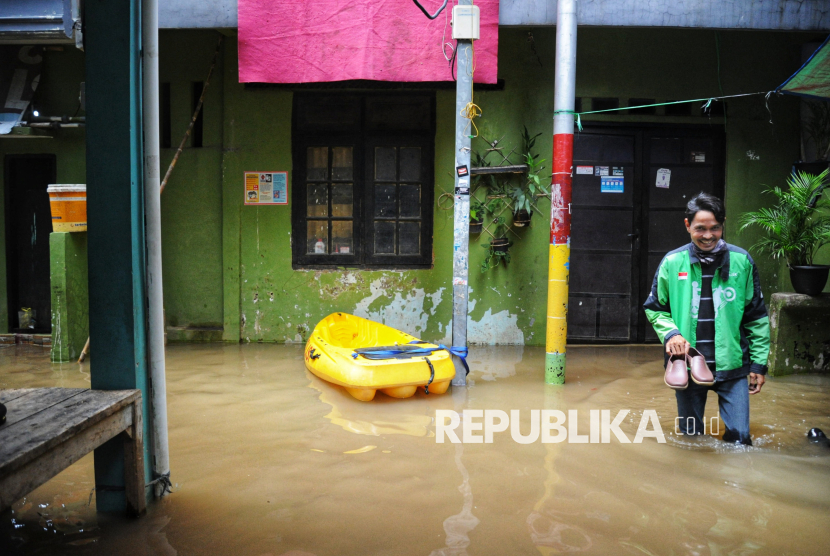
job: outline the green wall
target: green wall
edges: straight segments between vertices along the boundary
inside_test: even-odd
[[[224,71],[223,46],[211,76],[202,110],[203,126],[203,147],[192,148],[192,138],[187,141],[161,197],[162,225],[163,286],[165,293],[165,311],[169,340],[221,340],[223,319],[222,254],[222,173],[224,113],[223,75]],[[206,81],[220,36],[216,31],[165,31],[160,34],[160,83],[170,83],[171,109],[171,148],[161,151],[161,171],[163,176],[174,156],[191,120],[193,112],[192,83]]]
[[[302,342],[320,319],[332,311],[346,311],[383,321],[429,340],[450,341],[452,212],[437,205],[440,194],[452,191],[454,90],[437,91],[434,230],[434,269],[401,271],[293,270],[291,264],[291,206],[243,207],[243,171],[288,171],[291,180],[291,91],[285,88],[247,88],[238,82],[236,38],[225,38],[204,105],[204,147],[185,147],[162,198],[165,306],[170,340],[204,340]],[[577,96],[645,97],[667,100],[771,90],[799,66],[800,44],[818,39],[812,34],[757,32],[719,32],[707,30],[580,28],[578,42]],[[549,202],[543,199],[530,229],[517,230],[511,265],[482,274],[477,270],[486,249],[470,245],[470,342],[544,344]],[[726,172],[727,238],[747,248],[757,236],[737,231],[738,214],[769,202],[759,193],[767,187],[785,182],[791,163],[799,157],[798,101],[790,97],[773,97],[771,104],[773,124],[759,97],[728,103]],[[506,83],[502,91],[476,92],[475,101],[484,110],[478,126],[484,136],[505,136],[504,143],[519,147],[522,124],[533,133],[542,132],[536,148],[550,169],[555,29],[500,29],[499,76]],[[164,31],[161,35],[161,81],[171,83],[172,148],[162,151],[163,174],[188,124],[192,110],[191,82],[205,80],[219,36],[216,31]],[[83,74],[83,54],[68,48],[62,52],[49,52],[39,94],[52,103],[49,114],[73,113],[77,105],[74,92]],[[1,152],[56,152],[60,182],[84,182],[83,131],[58,131],[53,140],[31,141],[0,139]],[[656,116],[586,116],[583,121],[724,125],[724,118],[668,117]],[[791,289],[783,267],[758,256],[765,293]],[[0,304],[5,304],[5,275],[1,276]],[[527,32],[532,32],[538,60],[531,48]]]
[[[52,333],[51,358],[53,362],[74,361],[78,359],[89,335],[89,310],[87,232],[53,232],[50,236],[50,277],[51,281]]]
[[[427,339],[447,341],[451,314],[450,284],[451,212],[435,206],[434,246],[436,266],[430,271],[380,272],[291,270],[290,207],[243,207],[242,202],[242,170],[291,170],[291,92],[280,89],[247,89],[237,82],[236,52],[231,41],[226,48],[224,198],[225,339],[249,341],[303,341],[314,324],[333,310],[359,313],[407,329]],[[692,98],[768,90],[780,83],[797,67],[800,45],[814,37],[794,34],[720,32],[717,45],[715,31],[579,29],[577,96],[647,97],[662,100]],[[544,344],[548,231],[546,215],[550,204],[543,200],[532,228],[517,231],[511,266],[482,274],[477,269],[486,250],[471,245],[470,342]],[[774,98],[771,104],[775,125],[768,124],[769,117],[760,98],[730,101],[727,131],[727,238],[747,247],[755,237],[737,232],[737,214],[761,206],[764,186],[783,182],[798,155],[798,102],[791,98]],[[532,29],[539,60],[533,55],[525,28],[500,30],[500,77],[506,81],[504,90],[477,93],[476,102],[484,112],[478,128],[488,137],[506,135],[504,143],[519,147],[521,125],[527,125],[531,133],[542,132],[537,152],[550,161],[555,30]],[[454,93],[438,92],[435,175],[436,197],[451,186]],[[588,118],[584,121],[723,125],[723,118],[621,115]],[[790,287],[779,266],[759,257],[765,293]]]

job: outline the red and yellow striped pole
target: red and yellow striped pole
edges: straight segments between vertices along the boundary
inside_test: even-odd
[[[545,381],[549,384],[563,384],[565,380],[568,297],[569,286],[571,210],[576,54],[576,0],[558,0],[557,13],[553,153],[553,171],[551,189],[551,228],[549,254],[549,273],[546,342]]]

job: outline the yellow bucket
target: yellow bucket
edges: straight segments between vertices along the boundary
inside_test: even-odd
[[[52,227],[54,232],[74,232],[87,231],[86,184],[53,184],[48,186],[47,191],[49,195],[52,218]]]

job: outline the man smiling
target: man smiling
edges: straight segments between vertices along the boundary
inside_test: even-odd
[[[667,254],[656,272],[650,294],[644,306],[648,318],[665,347],[667,362],[685,359],[688,364],[693,356],[701,355],[714,375],[713,384],[698,379],[693,372],[691,381],[686,378],[666,383],[676,390],[680,430],[685,434],[704,434],[703,417],[708,390],[717,392],[721,419],[726,429],[723,440],[751,445],[749,429],[749,394],[759,393],[764,383],[769,349],[769,322],[754,261],[745,250],[727,243],[722,239],[725,211],[721,199],[706,193],[700,193],[687,203],[685,224],[692,242]]]

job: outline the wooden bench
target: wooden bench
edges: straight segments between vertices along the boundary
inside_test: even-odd
[[[125,486],[128,515],[142,515],[146,510],[141,399],[140,390],[125,390],[111,391],[64,388],[36,388],[28,389],[0,390],[0,400],[8,409],[6,424],[0,425],[0,512],[5,509],[88,453],[116,436],[123,437],[125,460]]]

